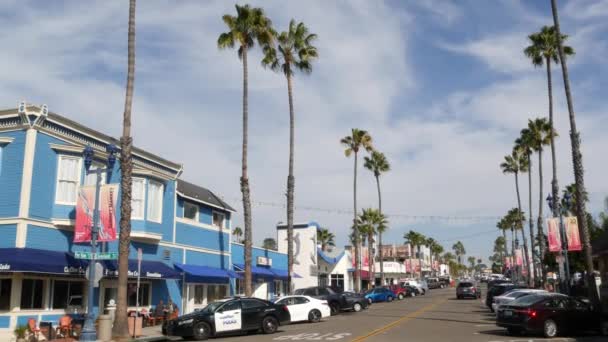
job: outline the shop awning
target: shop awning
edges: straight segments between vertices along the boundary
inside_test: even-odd
[[[369,279],[369,271],[362,269],[360,271],[361,278],[365,280],[365,279]],[[348,268],[348,272],[354,273],[355,271],[355,269],[354,268],[350,268],[349,270]]]
[[[143,260],[141,263],[141,278],[156,279],[181,279],[182,277],[181,273],[175,270],[164,263],[159,261],[149,261]],[[105,260],[100,262],[104,267],[104,276],[109,277],[118,277],[118,264],[117,260]],[[138,264],[138,260],[129,260],[128,277],[137,277]]]
[[[288,271],[287,270],[277,269],[272,268],[269,270],[274,273],[277,278],[286,279],[287,279],[288,275]],[[302,278],[298,274],[294,272],[293,274],[293,278]]]
[[[5,272],[15,272],[38,273],[68,275],[84,275],[88,263],[84,260],[76,259],[68,253],[64,252],[44,250],[28,248],[0,248],[0,273]]]
[[[263,278],[268,278],[287,279],[287,270],[283,270],[269,267],[252,266],[252,275]],[[245,266],[242,264],[233,264],[237,272],[244,272]],[[294,273],[294,278],[301,278],[300,276]]]
[[[227,283],[230,278],[240,278],[241,276],[237,273],[231,270],[227,270],[223,269],[206,266],[199,265],[195,265],[179,264],[174,264],[177,269],[185,273],[185,278],[186,282],[197,283]]]

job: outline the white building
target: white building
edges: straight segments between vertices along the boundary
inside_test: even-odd
[[[294,260],[293,271],[296,275],[292,279],[294,289],[309,287],[318,285],[317,231],[320,226],[314,222],[300,224],[294,224],[293,235]],[[288,253],[287,225],[277,225],[277,237],[278,251],[281,253]]]
[[[319,269],[319,286],[328,286],[341,291],[353,291],[354,288],[352,266],[353,262],[349,251],[333,249],[329,251],[322,251],[319,247],[318,251]]]

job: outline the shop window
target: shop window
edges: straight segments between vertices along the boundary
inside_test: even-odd
[[[244,279],[240,278],[241,279],[237,279],[235,283],[235,294],[238,295],[243,295],[245,292],[245,286]]]
[[[53,282],[52,295],[52,309],[66,309],[70,306],[82,306],[83,302],[84,282],[80,281],[64,281],[56,280]]]
[[[11,294],[12,280],[10,279],[0,279],[0,311],[6,311],[10,310],[10,298]]]
[[[338,289],[342,291],[344,290],[344,275],[342,274],[331,274],[330,278],[331,284],[330,283],[331,288],[336,289]]]
[[[22,281],[21,296],[21,301],[20,305],[21,309],[43,309],[43,291],[44,285],[43,280],[39,279],[25,279]]]
[[[204,304],[204,285],[195,285],[194,288],[194,304],[196,305],[200,305]]]
[[[56,202],[60,204],[71,205],[75,205],[76,203],[78,187],[80,185],[81,169],[82,169],[81,164],[82,159],[78,157],[64,155],[60,155],[58,159],[58,167],[56,195]]]
[[[162,183],[150,180],[148,184],[148,197],[147,218],[149,221],[153,221],[158,223],[162,223],[162,209],[163,191],[164,187]]]
[[[137,298],[137,283],[128,283],[128,307],[137,307],[137,299],[139,299],[139,306],[150,306],[150,284],[146,283],[140,283],[139,292],[139,298]]]
[[[198,205],[188,202],[184,202],[184,218],[196,221],[198,221],[198,217],[199,209]]]
[[[218,227],[222,229],[224,228],[224,214],[213,212],[213,226]]]
[[[211,303],[220,299],[224,298],[226,294],[226,287],[223,285],[207,285],[207,303]]]
[[[282,296],[283,291],[283,281],[279,280],[274,280],[274,295],[277,296]]]

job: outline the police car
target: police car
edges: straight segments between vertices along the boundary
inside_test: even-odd
[[[233,297],[211,303],[202,309],[179,317],[177,319],[165,322],[162,329],[163,335],[193,338],[197,340],[205,340],[210,337],[228,333],[255,331],[261,330],[265,334],[275,333],[280,325],[288,324],[290,320],[290,314],[286,305],[278,305],[271,302],[255,298]]]

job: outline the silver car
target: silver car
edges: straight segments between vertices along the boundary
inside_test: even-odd
[[[492,307],[493,311],[497,313],[500,305],[505,305],[519,298],[532,294],[547,293],[547,291],[539,289],[516,289],[508,292],[500,296],[493,297]]]
[[[456,292],[457,299],[462,299],[467,297],[477,299],[481,297],[481,290],[476,286],[474,282],[468,281],[462,281],[457,285]]]

